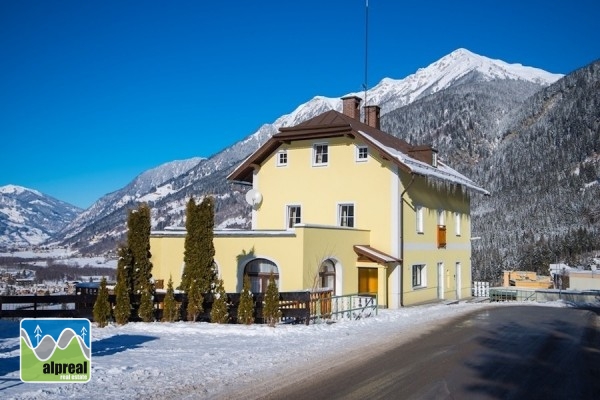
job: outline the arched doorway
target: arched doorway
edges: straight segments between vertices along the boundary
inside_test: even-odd
[[[267,289],[269,279],[272,273],[274,275],[275,283],[279,288],[279,274],[277,265],[272,261],[262,258],[256,258],[247,263],[244,269],[244,276],[248,276],[250,280],[251,290],[254,293],[264,293]]]
[[[320,288],[333,290],[332,291],[335,296],[336,290],[336,278],[335,261],[330,259],[325,259],[321,264],[319,271],[319,280]]]

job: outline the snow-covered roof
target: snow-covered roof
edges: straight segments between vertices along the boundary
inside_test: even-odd
[[[388,155],[404,165],[413,173],[427,177],[436,178],[463,186],[486,195],[490,194],[488,191],[478,186],[471,180],[442,162],[438,161],[436,167],[415,159],[398,150],[385,145],[366,132],[362,131],[357,131],[374,144]]]
[[[379,150],[382,154],[407,172],[429,178],[434,178],[452,184],[460,185],[465,188],[487,195],[490,193],[476,184],[471,180],[443,163],[438,161],[436,166],[427,163],[427,157],[417,155],[426,153],[433,154],[437,151],[428,146],[414,146],[401,139],[362,122],[358,119],[337,111],[330,110],[290,128],[281,128],[279,133],[275,134],[264,144],[245,160],[228,176],[228,180],[251,183],[256,165],[260,165],[263,161],[279,148],[282,143],[296,140],[321,139],[346,136],[353,137],[359,137]]]

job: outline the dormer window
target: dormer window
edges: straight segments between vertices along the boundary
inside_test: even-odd
[[[313,166],[323,166],[328,164],[328,143],[319,143],[313,145]]]
[[[432,166],[437,168],[438,164],[438,157],[437,152],[433,151],[432,154]]]
[[[366,146],[357,146],[356,149],[356,161],[359,162],[363,162],[367,161],[368,155],[368,147]]]
[[[287,166],[288,159],[287,150],[282,150],[277,153],[277,166]]]

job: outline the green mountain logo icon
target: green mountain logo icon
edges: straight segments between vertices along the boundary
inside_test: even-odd
[[[21,380],[25,382],[88,382],[91,377],[91,345],[90,335],[91,325],[88,319],[25,319],[21,321],[20,337],[21,349]]]

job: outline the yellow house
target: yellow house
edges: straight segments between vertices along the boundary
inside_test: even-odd
[[[436,150],[428,146],[415,146],[379,130],[379,106],[365,106],[366,124],[360,121],[360,97],[345,97],[343,101],[343,112],[329,111],[293,127],[283,128],[234,170],[228,178],[232,182],[252,186],[246,197],[252,208],[252,228],[245,231],[214,231],[215,261],[227,292],[240,292],[244,274],[249,275],[255,292],[264,291],[271,271],[277,276],[280,292],[329,288],[337,295],[360,293],[377,295],[380,305],[393,308],[442,299],[460,299],[471,295],[470,193],[489,193],[438,159]],[[165,281],[171,276],[178,286],[183,269],[184,230],[173,229],[151,233],[151,247],[154,278]]]

